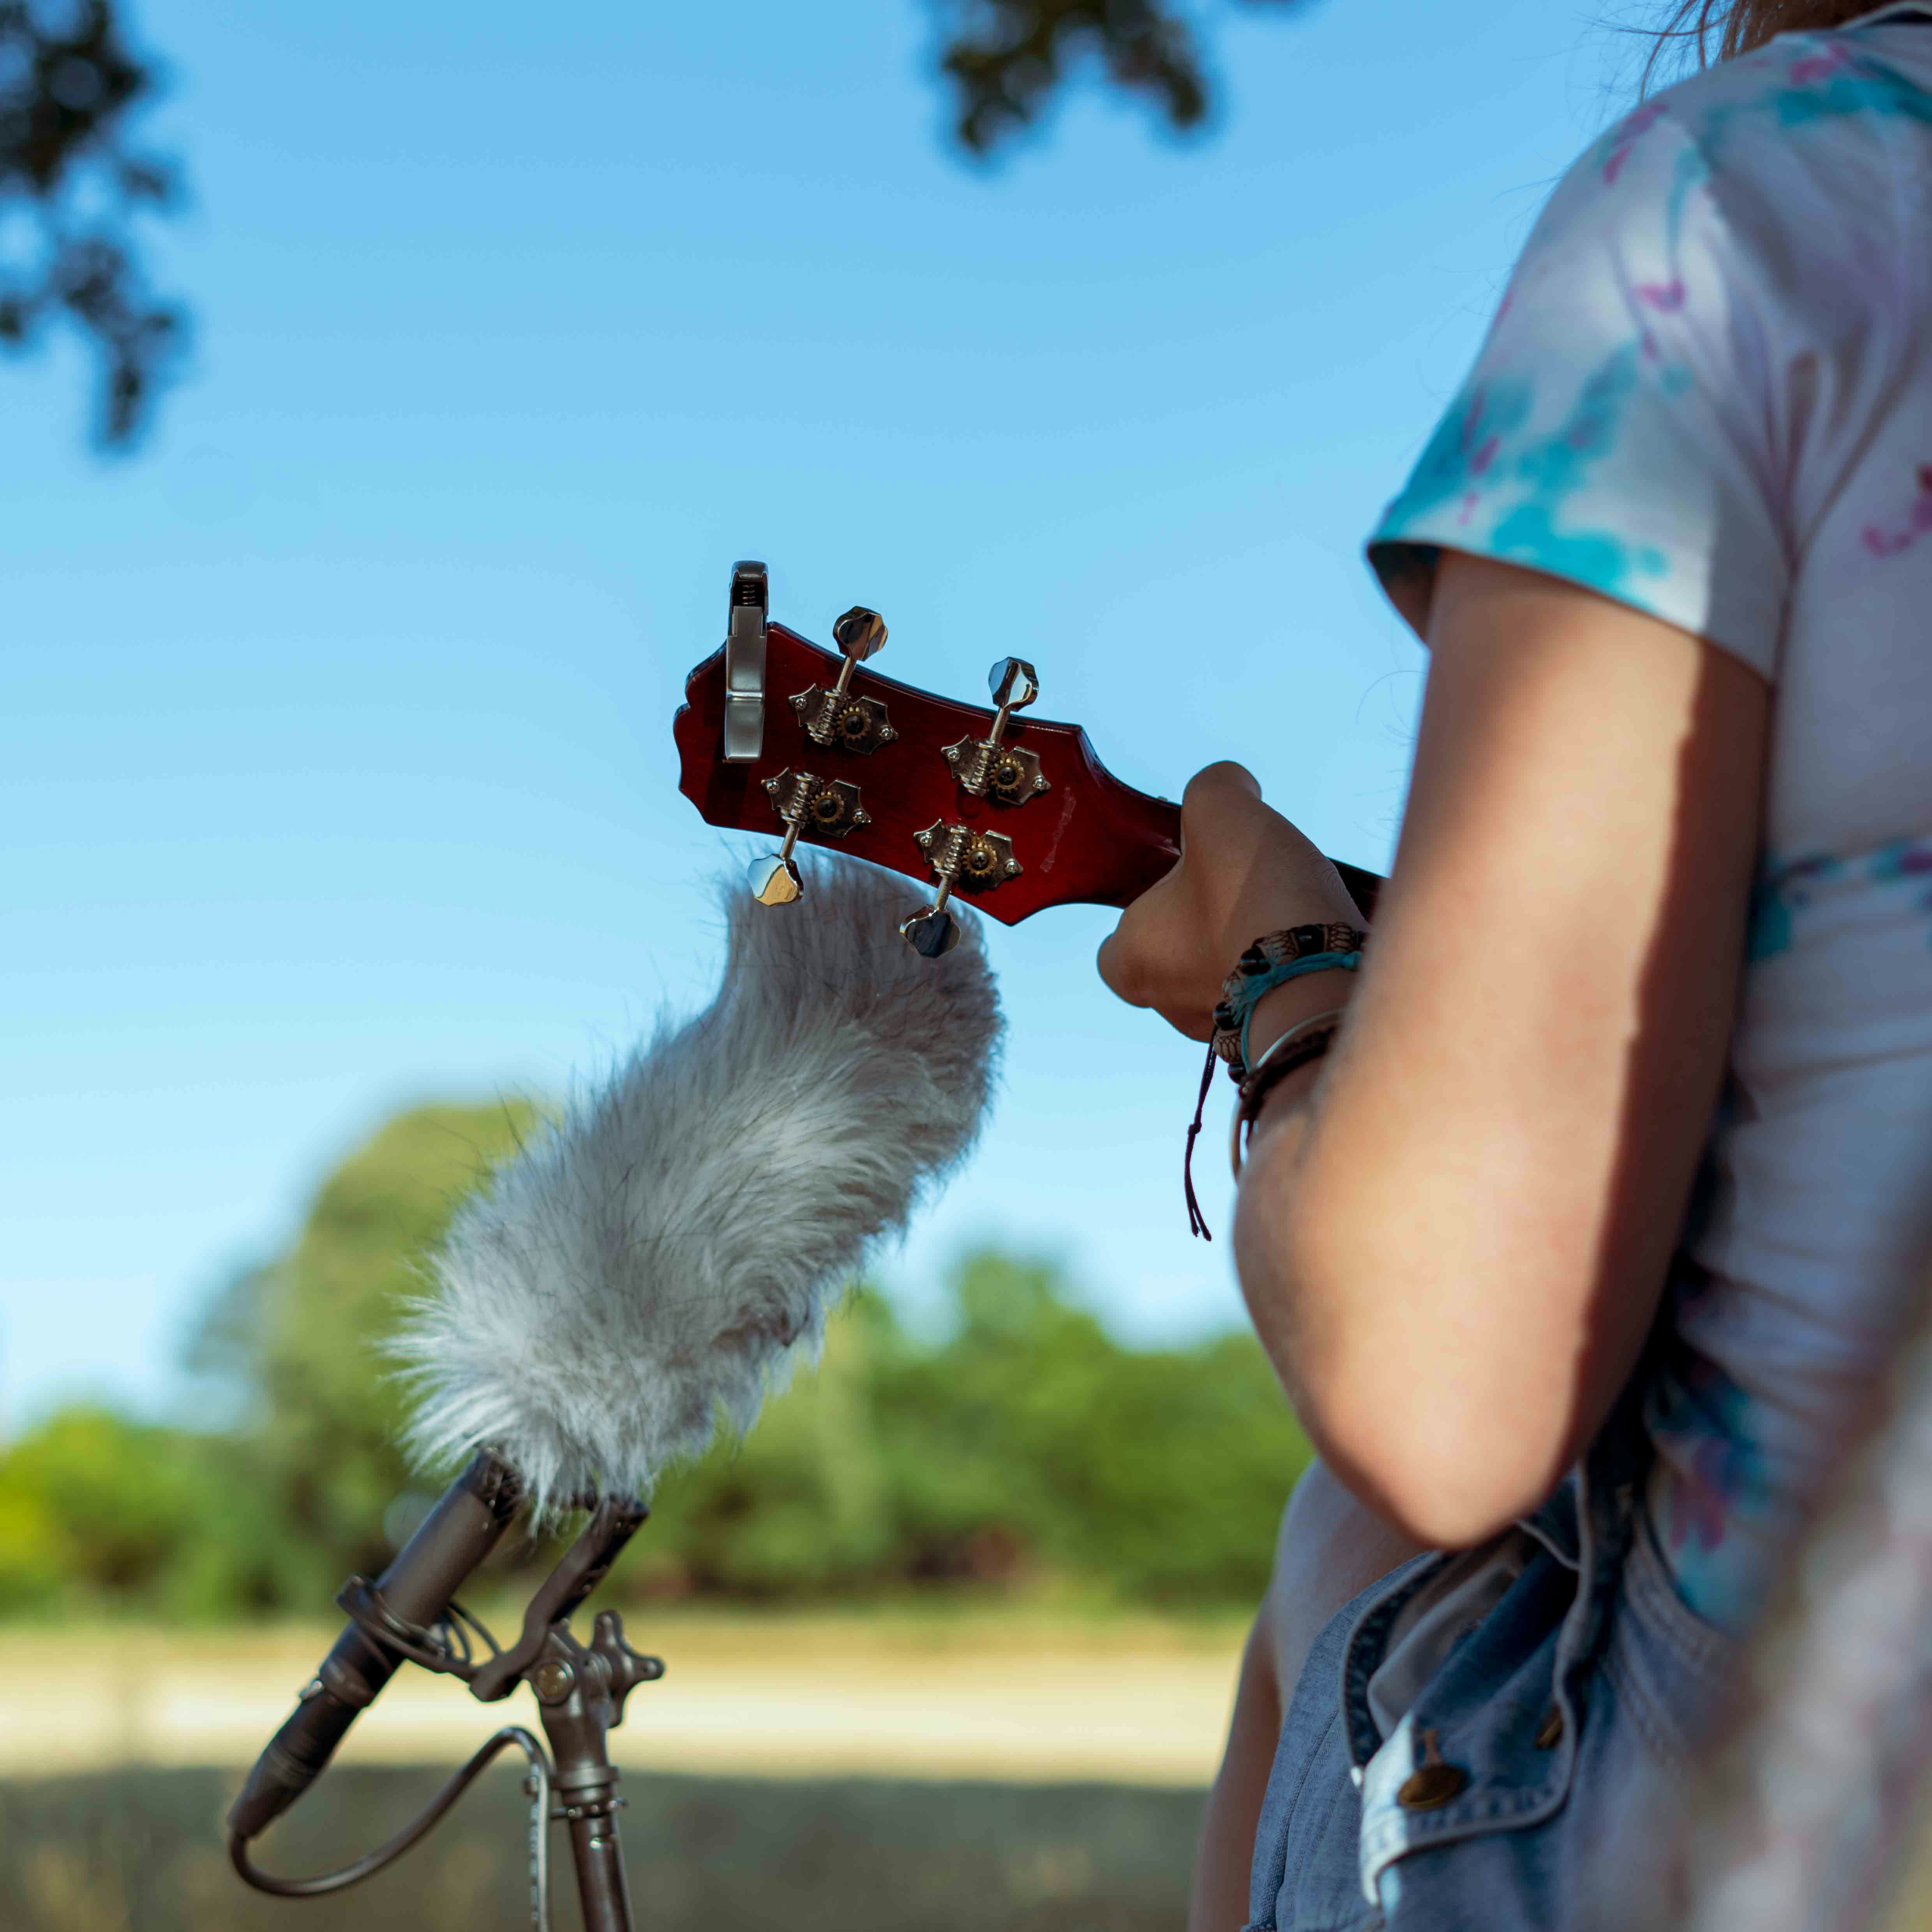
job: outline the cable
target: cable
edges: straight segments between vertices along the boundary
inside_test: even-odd
[[[232,1832],[227,1844],[232,1865],[243,1880],[257,1891],[283,1898],[317,1897],[343,1891],[372,1876],[408,1852],[440,1823],[470,1786],[502,1750],[514,1744],[523,1751],[530,1765],[524,1787],[531,1796],[530,1866],[534,1932],[549,1932],[548,1831],[550,1809],[551,1767],[542,1744],[523,1726],[510,1726],[498,1731],[447,1781],[415,1821],[385,1844],[346,1867],[313,1877],[290,1879],[263,1873],[250,1859],[247,1840]]]

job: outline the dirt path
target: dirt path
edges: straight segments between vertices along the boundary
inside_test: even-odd
[[[613,1750],[619,1764],[664,1771],[788,1777],[840,1774],[1199,1785],[1212,1776],[1226,1719],[1239,1644],[1228,1630],[1183,1637],[1103,1628],[908,1633],[857,1623],[723,1624],[680,1620],[632,1633],[667,1658],[667,1678],[636,1693]],[[321,1629],[172,1637],[141,1632],[100,1633],[100,1670],[71,1673],[72,1634],[0,1636],[0,1776],[134,1766],[245,1766],[280,1721],[334,1633]],[[486,1710],[454,1682],[406,1668],[356,1728],[343,1761],[369,1764],[456,1762],[500,1723],[536,1721],[528,1692]]]

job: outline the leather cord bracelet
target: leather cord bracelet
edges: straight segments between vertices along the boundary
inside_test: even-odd
[[[1233,1174],[1238,1181],[1244,1162],[1246,1144],[1268,1097],[1288,1074],[1327,1054],[1340,1028],[1344,1010],[1338,1008],[1303,1019],[1270,1045],[1241,1083],[1231,1133],[1231,1162]]]
[[[1357,969],[1368,936],[1364,930],[1340,922],[1304,925],[1264,934],[1245,950],[1223,983],[1222,999],[1214,1010],[1210,1034],[1192,1120],[1187,1132],[1184,1160],[1184,1184],[1191,1233],[1211,1241],[1212,1237],[1201,1211],[1192,1179],[1192,1157],[1217,1060],[1227,1064],[1230,1078],[1239,1084],[1247,1077],[1246,1033],[1256,1009],[1266,994],[1292,978],[1316,971]]]
[[[1222,984],[1222,998],[1213,1015],[1212,1052],[1228,1065],[1230,1078],[1238,1083],[1247,1073],[1247,1030],[1256,1009],[1268,993],[1291,980],[1316,970],[1357,969],[1368,935],[1362,929],[1340,922],[1286,928],[1262,936],[1245,950]]]

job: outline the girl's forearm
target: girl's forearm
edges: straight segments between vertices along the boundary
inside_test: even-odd
[[[1267,1095],[1249,1132],[1234,1218],[1234,1263],[1242,1293],[1264,1349],[1298,1412],[1304,1407],[1309,1392],[1296,1358],[1297,1285],[1280,1233],[1292,1219],[1298,1152],[1310,1124],[1310,1096],[1327,1063],[1318,1060],[1289,1073]],[[1336,972],[1290,982],[1267,996],[1258,1008],[1251,1037],[1265,1043],[1312,1014],[1345,1004],[1352,976]],[[1258,1198],[1265,1194],[1278,1211],[1264,1214],[1256,1210]]]
[[[1268,1606],[1265,1600],[1244,1653],[1224,1757],[1204,1805],[1190,1892],[1188,1932],[1234,1932],[1247,1922],[1250,1876],[1257,1826],[1282,1722],[1282,1696],[1273,1670],[1268,1628]]]

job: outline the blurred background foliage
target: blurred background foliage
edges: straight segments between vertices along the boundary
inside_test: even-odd
[[[752,1434],[664,1479],[650,1523],[612,1581],[614,1596],[766,1602],[1048,1597],[1214,1611],[1256,1599],[1265,1580],[1279,1510],[1309,1454],[1258,1347],[1245,1334],[1166,1351],[1132,1351],[1114,1340],[1049,1264],[983,1251],[954,1270],[944,1331],[916,1336],[877,1290],[860,1287],[834,1323],[824,1358],[770,1405]],[[236,1275],[214,1300],[188,1349],[197,1393],[194,1413],[166,1425],[79,1404],[50,1414],[0,1452],[0,1615],[28,1618],[77,1610],[194,1621],[325,1614],[345,1576],[379,1570],[426,1502],[392,1448],[400,1411],[380,1347],[458,1200],[542,1118],[530,1103],[418,1106],[392,1118],[325,1178],[288,1252]],[[508,1560],[532,1569],[547,1552],[523,1549]]]
[[[1215,104],[1215,87],[1206,54],[1201,0],[936,0],[944,34],[938,64],[952,90],[955,137],[968,152],[983,158],[1036,122],[1072,79],[1090,69],[1108,84],[1149,104],[1172,131],[1186,133],[1207,123]],[[1307,0],[1234,0],[1243,11],[1284,14]]]
[[[132,146],[128,124],[158,90],[157,68],[133,51],[110,0],[0,0],[0,227],[16,212],[25,214],[23,244],[0,253],[0,347],[22,350],[40,343],[52,326],[65,322],[91,345],[99,369],[95,434],[105,447],[125,448],[136,439],[181,347],[186,319],[180,307],[154,296],[147,285],[138,218],[173,207],[180,199],[180,181],[172,163]]]
[[[184,198],[182,173],[172,159],[134,146],[130,124],[163,90],[164,68],[137,47],[128,0],[0,0],[0,225],[18,212],[25,246],[0,252],[0,350],[29,349],[64,324],[91,346],[98,368],[95,440],[110,451],[132,448],[151,422],[157,397],[179,372],[189,316],[183,304],[155,296],[148,284],[145,218],[178,209]],[[1207,124],[1216,101],[1200,0],[928,0],[939,30],[935,67],[949,92],[952,135],[964,153],[983,160],[1038,124],[1068,86],[1084,73],[1150,105],[1167,128],[1184,134]],[[1307,0],[1218,0],[1246,11],[1286,13]]]

